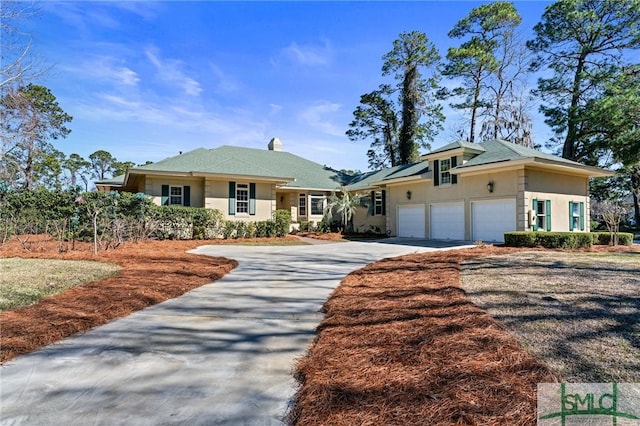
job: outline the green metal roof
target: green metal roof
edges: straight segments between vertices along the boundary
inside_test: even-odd
[[[357,190],[370,188],[374,182],[378,183],[394,179],[412,176],[416,176],[424,173],[428,171],[428,162],[424,161],[413,163],[380,170],[378,171],[365,173],[356,176],[352,178],[348,185],[348,189],[356,191]]]
[[[468,161],[463,165],[457,166],[456,169],[461,169],[476,166],[495,163],[515,160],[527,158],[540,158],[575,166],[583,166],[576,162],[553,155],[544,153],[534,149],[528,148],[524,146],[508,142],[501,140],[495,139],[480,143],[485,151]]]
[[[229,146],[223,146],[213,149],[200,148],[147,165],[130,169],[129,174],[142,174],[146,171],[174,173],[194,173],[265,177],[277,180],[293,180],[283,186],[290,188],[299,188],[325,190],[334,190],[347,183],[351,177],[335,170],[287,152]]]

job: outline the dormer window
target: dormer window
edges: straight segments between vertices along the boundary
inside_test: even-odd
[[[451,162],[450,158],[445,160],[439,160],[440,185],[441,184],[442,185],[451,183],[451,176],[449,171],[451,167]]]
[[[457,157],[453,156],[452,157],[438,160],[434,160],[433,180],[434,186],[445,185],[457,184],[457,177],[455,174],[451,174],[450,170],[457,166]]]

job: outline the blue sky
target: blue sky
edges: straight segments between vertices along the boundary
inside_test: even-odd
[[[64,110],[74,117],[69,137],[54,144],[67,155],[74,152],[84,156],[103,148],[122,161],[155,161],[200,147],[213,148],[224,144],[264,149],[273,136],[281,138],[284,150],[332,167],[366,170],[368,142],[350,142],[345,134],[361,95],[377,88],[381,81],[381,59],[401,32],[416,30],[425,32],[444,57],[447,48],[460,42],[448,39],[447,32],[481,2],[448,1],[378,2],[173,2],[165,1],[141,2],[46,1],[41,4],[41,13],[26,24],[38,53],[53,68],[40,83],[50,88]],[[539,20],[548,2],[514,2],[523,17],[523,29],[529,32]],[[447,107],[445,128],[432,145],[433,149],[455,139],[454,129],[461,117]],[[533,138],[543,144],[551,134],[537,114]]]

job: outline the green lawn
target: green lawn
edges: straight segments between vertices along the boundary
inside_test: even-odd
[[[28,306],[37,302],[44,297],[58,293],[81,284],[115,275],[119,272],[119,267],[114,264],[86,261],[76,261],[41,259],[31,259],[9,258],[0,260],[0,310]]]

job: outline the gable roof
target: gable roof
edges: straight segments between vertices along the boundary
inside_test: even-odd
[[[535,163],[565,167],[588,174],[591,176],[606,176],[610,173],[598,167],[587,166],[555,155],[544,153],[540,151],[520,145],[497,139],[494,139],[473,145],[481,145],[485,151],[451,170],[455,173],[482,166],[499,165],[503,163],[521,160],[529,160]]]
[[[473,143],[464,141],[455,141],[437,149],[430,152],[422,156],[424,157],[429,156],[433,154],[437,154],[457,149],[464,149],[469,151],[474,152],[480,153],[485,151],[485,148],[480,144]]]
[[[124,185],[131,175],[158,174],[171,174],[201,176],[233,176],[250,178],[255,177],[278,181],[285,187],[291,188],[325,190],[334,190],[347,183],[351,177],[335,170],[287,152],[229,146],[223,146],[211,149],[200,148],[147,165],[129,169],[126,175],[105,181],[96,182],[96,184],[112,184],[119,178],[119,184]]]

